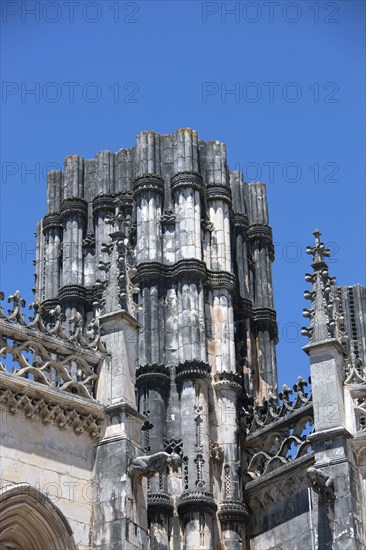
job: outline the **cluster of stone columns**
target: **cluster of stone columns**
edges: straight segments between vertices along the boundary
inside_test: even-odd
[[[225,146],[218,142],[202,142],[191,129],[181,129],[167,136],[144,131],[138,136],[136,146],[113,153],[103,151],[90,161],[74,155],[65,159],[65,171],[50,172],[48,183],[48,211],[38,230],[36,296],[47,306],[61,301],[66,317],[79,310],[88,322],[92,317],[114,314],[123,303],[115,299],[118,284],[125,276],[115,263],[128,261],[135,270],[134,281],[140,288],[137,299],[140,308],[136,363],[128,368],[137,372],[137,411],[146,419],[141,432],[141,452],[151,453],[163,451],[172,442],[178,442],[183,465],[178,479],[168,472],[149,479],[148,496],[151,540],[168,550],[171,539],[182,536],[182,548],[215,548],[220,540],[230,549],[242,549],[244,510],[239,465],[238,411],[245,392],[259,398],[277,383],[275,355],[276,325],[272,292],[271,268],[273,249],[264,184],[245,184],[240,173],[227,170]]]

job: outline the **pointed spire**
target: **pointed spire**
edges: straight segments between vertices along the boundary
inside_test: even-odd
[[[325,258],[330,256],[330,250],[324,246],[320,239],[321,233],[316,229],[313,233],[315,240],[315,245],[307,247],[306,252],[314,257],[311,265],[313,269],[313,273],[306,273],[305,280],[312,283],[312,290],[304,293],[305,299],[309,299],[312,304],[311,309],[304,309],[303,315],[310,319],[310,327],[303,327],[302,334],[308,336],[311,343],[318,343],[333,339],[337,339],[341,344],[346,337],[341,328],[341,324],[344,319],[338,311],[338,307],[339,299],[336,287],[336,281],[335,277],[330,277],[328,271],[328,266],[325,261]]]

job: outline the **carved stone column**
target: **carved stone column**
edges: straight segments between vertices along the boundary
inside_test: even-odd
[[[62,231],[63,226],[59,214],[48,214],[43,220],[44,248],[44,269],[47,274],[45,278],[44,291],[44,299],[48,300],[57,298],[60,286],[60,265],[61,253]]]
[[[77,198],[64,199],[61,207],[60,216],[63,223],[62,262],[62,286],[59,293],[59,299],[62,304],[67,318],[71,317],[73,310],[78,311],[82,314],[84,310],[86,292],[83,283],[83,241],[85,225],[87,214],[87,204],[83,199]]]
[[[273,298],[271,266],[274,257],[271,228],[267,225],[263,224],[254,224],[249,227],[249,238],[251,242],[254,271],[254,284],[253,293],[255,321],[257,337],[257,351],[258,369],[260,378],[263,383],[263,387],[259,389],[260,396],[268,393],[268,387],[277,388],[277,371],[275,347],[277,340],[277,329],[276,316],[273,304]]]
[[[173,176],[171,183],[172,196],[174,204],[176,225],[175,224],[176,248],[176,261],[188,258],[194,258],[201,260],[202,253],[201,250],[202,245],[201,240],[201,195],[203,191],[202,177],[197,173],[187,171],[178,173]]]
[[[164,182],[158,175],[146,174],[137,178],[134,183],[133,195],[136,202],[136,221],[137,225],[136,250],[136,258],[137,262],[148,261],[161,261],[161,229],[160,222],[162,207],[162,196],[164,192]]]
[[[237,412],[237,400],[243,391],[241,377],[234,373],[223,372],[215,375],[214,387],[216,398],[217,432],[217,443],[222,452],[222,459],[218,465],[221,469],[220,484],[220,495],[219,516],[221,527],[222,538],[225,544],[224,548],[230,550],[242,550],[245,534],[243,525],[247,515],[246,509],[243,503],[242,484],[240,464],[240,445],[238,433]]]
[[[211,269],[214,271],[223,271],[232,272],[231,243],[230,220],[231,194],[230,188],[221,184],[212,184],[207,187],[207,196],[209,220],[213,225],[213,229],[211,233]]]
[[[182,520],[184,533],[183,538],[183,549],[200,547],[207,549],[213,549],[213,532],[212,515],[217,508],[213,498],[210,474],[208,407],[208,384],[210,369],[207,363],[187,362],[177,366],[176,373],[176,379],[181,405],[181,429],[183,444],[183,492],[179,500],[178,511]]]
[[[136,383],[138,390],[138,398],[139,410],[146,420],[142,426],[141,437],[141,444],[145,453],[157,453],[163,450],[166,437],[166,414],[170,384],[170,369],[162,365],[144,365],[137,369]],[[169,528],[168,518],[173,514],[173,507],[168,496],[167,471],[163,470],[148,478],[147,485],[148,489],[147,496],[150,542],[150,549],[168,550]]]

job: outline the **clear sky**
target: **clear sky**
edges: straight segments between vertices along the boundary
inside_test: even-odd
[[[361,1],[246,1],[242,2],[158,1],[1,1],[2,40],[1,255],[1,289],[8,295],[18,288],[29,303],[32,297],[35,223],[45,214],[47,169],[62,168],[65,156],[75,153],[90,159],[100,150],[112,150],[133,146],[136,134],[145,129],[167,134],[183,126],[197,130],[201,139],[223,141],[227,146],[229,167],[244,170],[246,181],[261,180],[267,183],[270,217],[275,242],[274,285],[279,328],[278,362],[281,382],[294,383],[298,374],[309,374],[308,360],[301,347],[306,343],[299,330],[307,322],[302,316],[305,272],[310,270],[310,259],[304,248],[313,241],[312,231],[318,227],[334,253],[329,269],[341,285],[365,282],[365,2]]]

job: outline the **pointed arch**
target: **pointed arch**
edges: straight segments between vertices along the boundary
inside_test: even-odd
[[[42,549],[53,550],[76,550],[76,546],[72,535],[72,531],[66,519],[62,513],[44,493],[26,483],[21,483],[6,488],[0,491],[0,550],[38,550]]]

